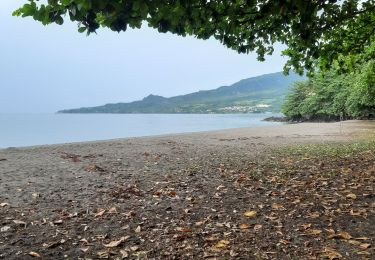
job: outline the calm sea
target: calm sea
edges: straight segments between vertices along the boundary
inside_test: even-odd
[[[131,137],[190,132],[214,130],[244,127],[251,127],[267,125],[277,125],[281,123],[260,121],[263,119],[275,115],[273,114],[8,114],[0,114],[0,148],[65,143]]]

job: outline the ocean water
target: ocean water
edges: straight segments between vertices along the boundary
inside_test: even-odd
[[[280,116],[280,114],[0,114],[0,148],[15,147],[76,142],[132,137],[147,136],[164,134],[192,132],[247,127],[252,127],[268,125],[277,125],[282,123],[272,122],[265,122],[261,119],[272,116]]]

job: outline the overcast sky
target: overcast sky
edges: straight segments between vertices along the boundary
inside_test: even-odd
[[[0,113],[47,113],[66,108],[100,105],[107,103],[122,102],[137,100],[151,94],[161,95],[167,97],[231,84],[241,79],[272,72],[281,71],[285,60],[278,51],[265,62],[258,62],[255,55],[241,55],[223,46],[215,40],[202,41],[189,36],[185,38],[169,34],[161,34],[152,29],[145,27],[140,30],[130,30],[120,34],[104,29],[99,30],[97,34],[88,36],[77,32],[77,25],[67,22],[62,26],[54,25],[44,26],[30,18],[12,17],[10,13],[27,0],[0,0]]]

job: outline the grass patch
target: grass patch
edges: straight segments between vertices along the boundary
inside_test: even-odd
[[[357,155],[362,153],[371,152],[375,152],[375,140],[368,140],[366,141],[361,141],[353,143],[346,144],[340,143],[318,144],[300,145],[293,145],[281,148],[275,151],[277,155],[284,157],[292,156],[311,157],[320,158],[345,157]]]

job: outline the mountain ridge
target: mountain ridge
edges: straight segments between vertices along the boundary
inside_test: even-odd
[[[125,103],[122,102],[106,104],[102,106],[75,108],[77,109],[69,109],[58,111],[58,113],[238,113],[261,112],[279,112],[282,101],[291,86],[293,82],[304,79],[305,78],[293,73],[287,76],[283,75],[281,71],[257,76],[241,80],[229,86],[222,86],[215,89],[207,90],[202,90],[187,94],[170,97],[169,98],[158,95],[151,94],[145,97],[141,100]]]

